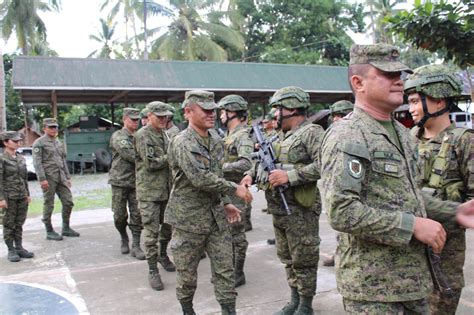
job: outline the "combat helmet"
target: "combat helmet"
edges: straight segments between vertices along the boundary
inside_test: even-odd
[[[331,115],[335,114],[339,114],[346,115],[352,111],[353,111],[353,104],[349,101],[345,100],[341,100],[336,102],[330,106],[330,111]]]
[[[218,105],[220,109],[224,109],[224,110],[236,112],[239,111],[244,111],[248,110],[248,104],[246,100],[245,102],[245,99],[239,95],[232,94],[224,97],[219,101]]]
[[[274,95],[270,98],[269,102],[270,106],[275,107],[281,106],[289,109],[298,108],[308,108],[310,104],[309,94],[302,89],[298,87],[292,86],[288,86],[290,87],[285,87],[280,89],[274,93]]]

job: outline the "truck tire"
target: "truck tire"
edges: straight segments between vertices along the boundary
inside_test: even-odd
[[[110,167],[111,161],[111,157],[110,153],[107,150],[100,148],[95,151],[96,163],[99,170],[108,171]]]

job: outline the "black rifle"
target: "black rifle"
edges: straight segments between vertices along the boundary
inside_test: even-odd
[[[443,272],[441,268],[441,258],[439,254],[434,253],[431,247],[427,247],[427,254],[429,262],[430,270],[435,288],[436,290],[440,291],[441,295],[448,297],[453,297],[454,293],[452,289],[449,285],[446,275]]]
[[[260,129],[257,125],[253,125],[252,127],[255,138],[259,144],[259,148],[257,152],[252,153],[252,159],[256,159],[260,162],[260,166],[265,172],[269,173],[277,168],[275,164],[276,158],[273,148],[272,143],[279,137],[275,136],[270,139],[266,139],[263,135]],[[286,185],[282,185],[277,187],[276,187],[279,193],[281,201],[281,208],[286,211],[287,215],[291,215],[292,213],[288,206],[286,199],[284,195],[283,191],[289,187]]]

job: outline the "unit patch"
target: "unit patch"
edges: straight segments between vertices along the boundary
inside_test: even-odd
[[[359,159],[355,158],[351,158],[348,162],[348,168],[349,174],[353,177],[358,179],[362,177],[364,171],[363,166],[363,165]]]

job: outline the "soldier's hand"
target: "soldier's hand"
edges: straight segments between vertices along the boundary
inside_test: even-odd
[[[252,184],[252,177],[249,175],[247,175],[241,180],[240,185],[242,185],[246,187],[250,187]]]
[[[8,206],[6,200],[0,200],[0,208],[8,208]]]
[[[40,184],[41,188],[44,190],[48,190],[49,188],[49,184],[47,180],[43,180],[45,181],[41,181]]]
[[[253,197],[251,193],[248,189],[248,188],[242,185],[238,185],[235,192],[235,196],[243,200],[244,201],[248,204],[253,200]]]
[[[288,175],[286,171],[277,169],[272,171],[271,171],[269,176],[268,179],[270,184],[274,187],[275,187],[287,184],[289,181]]]
[[[462,204],[457,207],[456,220],[458,224],[464,227],[469,228],[474,228],[474,200],[470,200]]]
[[[71,188],[72,187],[72,183],[70,179],[69,178],[66,182],[68,188]]]
[[[446,232],[443,227],[439,222],[426,218],[415,217],[414,230],[413,234],[416,239],[423,243],[428,245],[432,247],[434,253],[440,254],[445,244],[446,240]]]
[[[30,204],[31,202],[31,198],[32,197],[28,196],[26,198],[27,203]]]
[[[241,211],[235,205],[231,204],[228,204],[224,206],[224,208],[226,213],[227,221],[232,224],[233,223],[240,222],[241,220],[241,214],[240,216]]]

